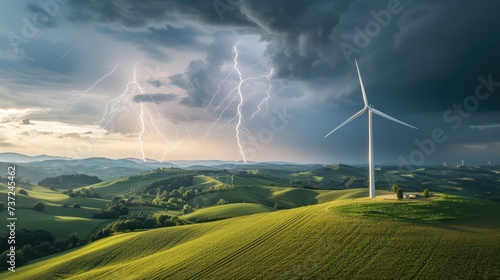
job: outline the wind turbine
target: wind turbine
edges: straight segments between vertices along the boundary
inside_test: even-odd
[[[412,128],[419,129],[408,124],[398,120],[376,109],[368,103],[358,64],[356,59],[355,61],[358,75],[363,98],[364,104],[364,108],[355,114],[326,135],[325,135],[324,139],[343,126],[362,115],[363,113],[368,112],[368,151],[369,173],[369,198],[375,198],[375,176],[374,172],[373,149],[373,138],[372,117],[372,113],[380,116],[395,122]]]
[[[491,161],[488,161],[488,165],[491,166]]]
[[[461,166],[465,166],[464,165],[465,160],[462,160],[461,162]]]

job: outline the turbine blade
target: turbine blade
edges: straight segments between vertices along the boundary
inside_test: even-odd
[[[369,108],[372,112],[380,116],[393,121],[409,127],[416,129],[418,129],[418,128],[403,122],[392,117],[384,113],[373,108]]]
[[[364,113],[367,109],[368,108],[363,108],[362,110],[358,112],[354,115],[352,116],[340,125],[326,135],[325,136],[324,138],[328,137],[331,134],[337,130],[341,127],[345,125],[351,121],[355,119]]]
[[[356,59],[355,62],[359,79],[360,84],[362,92],[364,102],[365,106],[368,106],[368,103],[365,90],[364,87],[361,76],[357,61]]]

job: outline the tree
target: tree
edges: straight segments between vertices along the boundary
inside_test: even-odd
[[[31,244],[27,244],[23,246],[21,250],[23,253],[26,259],[32,259],[33,257],[33,251],[32,246]]]
[[[430,193],[429,189],[425,189],[423,193],[424,195],[424,197],[429,198],[430,197]]]
[[[71,233],[73,234],[69,234],[66,239],[68,242],[69,247],[74,247],[78,245],[80,240],[80,238],[78,234],[76,233]]]
[[[54,242],[53,244],[58,251],[62,251],[68,248],[68,244],[69,244],[67,239],[66,238],[58,237]]]
[[[398,200],[402,200],[403,198],[403,190],[400,186],[397,190],[397,198]]]
[[[34,210],[39,211],[43,211],[45,207],[45,205],[44,204],[40,202],[36,202],[33,206]]]
[[[1,211],[5,208],[5,204],[4,203],[0,201],[0,211]]]
[[[80,204],[76,203],[75,203],[71,206],[74,208],[81,208]]]
[[[222,205],[227,204],[227,201],[221,198],[217,203],[217,205]]]
[[[274,208],[278,210],[279,208],[280,210],[280,205],[277,203],[275,203]]]
[[[392,192],[395,194],[397,194],[397,190],[402,187],[398,186],[400,185],[395,184],[393,185],[392,186]]]
[[[185,214],[192,212],[192,207],[190,205],[186,204],[183,206],[182,213]]]

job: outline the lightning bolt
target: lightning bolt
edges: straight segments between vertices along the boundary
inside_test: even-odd
[[[175,130],[175,137],[177,141],[175,143],[167,139],[157,123],[160,122],[164,126],[166,123],[162,116],[152,95],[149,95],[153,110],[150,110],[144,102],[138,102],[139,109],[137,114],[138,122],[136,133],[139,146],[141,160],[146,161],[146,153],[145,151],[146,145],[145,141],[147,137],[156,137],[157,140],[161,139],[165,145],[161,161],[165,160],[167,153],[171,152],[178,148],[182,142],[179,139],[179,132],[176,126],[173,126]],[[125,106],[129,100],[133,98],[135,94],[146,94],[137,76],[137,69],[140,63],[136,63],[133,68],[133,78],[125,84],[122,92],[117,97],[113,98],[106,102],[104,112],[96,124],[104,128],[109,132],[114,132],[121,128],[121,120],[125,117],[123,112],[129,111],[133,111],[134,108]],[[70,109],[96,87],[100,83],[109,76],[113,74],[120,64],[117,64],[113,69],[98,79],[88,88],[84,90],[70,92],[72,95],[65,101],[72,101]]]
[[[83,46],[78,46],[70,49],[66,51],[64,55],[55,62],[54,65],[56,65],[62,60],[70,53],[79,49],[84,49],[84,52],[80,58],[80,62],[87,53],[88,49],[93,45],[95,41],[94,41],[85,47]]]
[[[138,140],[140,148],[141,159],[146,162],[146,155],[144,150],[145,146],[144,139],[148,133],[147,127],[150,126],[155,134],[160,137],[163,141],[167,143],[170,149],[165,149],[163,155],[162,160],[165,160],[166,154],[176,149],[180,145],[170,142],[161,131],[154,119],[160,119],[163,123],[165,123],[155,102],[150,95],[152,107],[153,106],[156,114],[154,114],[147,108],[143,102],[139,102],[140,109],[138,114],[139,120],[138,128],[139,126]],[[115,130],[115,120],[117,119],[120,121],[120,114],[123,110],[123,105],[127,98],[135,92],[137,91],[141,94],[145,93],[137,79],[137,68],[140,63],[136,63],[133,68],[133,79],[127,83],[123,92],[117,97],[107,102],[105,111],[101,119],[97,123],[111,131]],[[175,126],[177,141],[179,141],[177,128]],[[119,128],[120,122],[117,127]]]
[[[266,97],[262,99],[258,106],[257,107],[257,111],[254,112],[250,118],[251,119],[252,119],[262,110],[262,106],[265,105],[266,107],[265,112],[264,110],[264,115],[267,113],[268,109],[268,101],[270,98],[271,84],[270,79],[273,73],[274,69],[271,69],[269,73],[266,75],[265,76],[268,82],[268,87],[266,91],[265,90]],[[264,76],[260,76],[256,79],[259,79],[263,77]],[[260,90],[256,88],[256,89],[260,91]]]
[[[243,95],[241,91],[242,86],[244,82],[241,72],[238,68],[238,52],[237,45],[233,46],[233,51],[235,55],[234,58],[234,68],[237,73],[238,73],[239,81],[237,88],[237,95],[239,98],[239,103],[237,107],[237,113],[236,115],[238,120],[237,124],[235,128],[236,132],[237,144],[239,148],[240,155],[242,156],[244,163],[246,163],[246,157],[243,151],[243,148],[241,144],[240,134],[243,133],[244,128],[246,130],[243,126],[243,122],[242,107],[244,103]]]
[[[77,91],[72,91],[68,93],[72,95],[64,102],[68,102],[74,99],[73,103],[72,104],[69,109],[71,109],[75,104],[79,102],[81,98],[85,96],[87,93],[94,89],[94,87],[107,77],[114,73],[120,64],[119,62],[116,66],[114,66],[112,70],[100,78],[90,86],[90,87],[85,90]]]
[[[224,85],[230,83],[236,83],[236,85],[230,89],[228,93],[211,112],[214,113],[219,112],[216,120],[208,127],[207,132],[203,138],[205,138],[209,135],[210,131],[223,117],[228,109],[236,102],[236,112],[232,118],[224,124],[217,128],[230,127],[231,123],[235,122],[234,130],[238,152],[240,157],[245,164],[247,162],[247,158],[244,152],[243,143],[243,139],[245,135],[251,137],[251,133],[245,126],[245,119],[243,109],[245,105],[245,96],[243,87],[245,86],[265,94],[265,97],[259,103],[255,112],[251,115],[250,120],[254,118],[259,112],[263,111],[263,107],[265,107],[264,116],[268,109],[268,101],[271,96],[270,94],[271,88],[271,79],[273,72],[272,68],[269,73],[254,77],[250,77],[244,78],[238,59],[239,59],[238,44],[237,42],[233,47],[232,51],[234,55],[233,60],[232,68],[222,81],[217,84],[217,88],[205,110],[206,115],[210,111],[209,109],[217,98],[220,95]],[[253,83],[264,78],[267,80],[268,85],[266,90],[263,90],[253,85]]]

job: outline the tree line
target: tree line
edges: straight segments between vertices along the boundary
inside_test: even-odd
[[[16,248],[21,248],[16,251],[16,266],[20,266],[31,260],[49,255],[87,244],[90,241],[86,238],[81,238],[77,233],[70,234],[66,237],[55,237],[50,231],[43,229],[23,229],[16,230]],[[6,269],[8,265],[7,260],[8,256],[6,255],[10,252],[9,245],[7,242],[7,237],[0,238],[0,252],[2,252],[0,256],[0,269]]]
[[[90,185],[102,182],[102,180],[95,176],[91,176],[84,174],[74,174],[70,175],[62,175],[54,177],[50,177],[40,180],[37,185],[55,189],[67,189]]]

